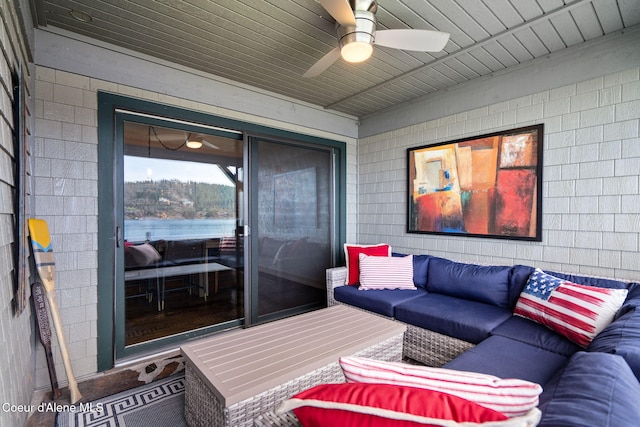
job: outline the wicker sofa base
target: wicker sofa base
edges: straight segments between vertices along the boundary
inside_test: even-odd
[[[404,336],[404,356],[417,361],[431,367],[440,367],[452,360],[464,352],[474,347],[474,344],[442,334],[425,329],[412,325],[407,324],[407,329]]]
[[[293,412],[287,412],[283,414],[276,414],[273,410],[263,414],[254,420],[254,427],[301,427],[302,425],[297,418]]]
[[[302,391],[319,384],[330,383],[341,383],[345,381],[341,368],[337,361],[328,365],[228,407],[224,407],[209,387],[187,362],[186,369],[185,406],[185,418],[190,427],[232,427],[253,426],[255,418],[266,412],[274,410],[281,402]],[[397,335],[354,354],[356,356],[388,361],[400,361],[402,357],[403,335]]]

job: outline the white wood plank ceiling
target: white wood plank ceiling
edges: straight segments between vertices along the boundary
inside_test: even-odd
[[[362,64],[350,64],[340,60],[318,77],[302,78],[303,73],[326,53],[337,46],[333,19],[316,0],[35,0],[37,27],[56,27],[282,95],[359,117],[363,117],[379,111],[551,53],[638,25],[640,21],[640,0],[378,0],[378,29],[424,29],[448,32],[452,35],[444,50],[438,53],[410,52],[375,46],[373,56]],[[71,11],[86,13],[91,19],[86,23],[73,17]]]

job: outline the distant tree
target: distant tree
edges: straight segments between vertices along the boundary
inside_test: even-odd
[[[226,219],[235,218],[236,192],[234,187],[217,184],[194,182],[183,182],[176,180],[162,180],[158,181],[146,181],[124,182],[124,193],[125,219],[144,218],[215,218]]]

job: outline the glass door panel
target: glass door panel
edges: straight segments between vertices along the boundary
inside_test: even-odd
[[[241,224],[240,214],[243,156],[243,140],[174,128],[124,121],[123,224],[124,250],[124,283],[121,292],[124,297],[124,346],[131,346],[244,318],[244,293],[241,264],[237,261],[243,258],[243,245],[238,243],[237,235]]]
[[[254,198],[257,208],[252,211],[252,238],[253,244],[252,261],[252,296],[255,318],[258,322],[326,305],[325,271],[331,266],[332,254],[333,217],[332,212],[333,182],[332,151],[328,149],[254,138],[252,148],[257,155],[257,165],[253,168]]]

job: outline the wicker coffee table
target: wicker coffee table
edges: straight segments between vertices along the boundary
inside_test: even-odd
[[[246,329],[238,330],[203,339],[182,347],[186,362],[185,416],[190,427],[218,426],[233,427],[252,426],[254,418],[277,407],[280,402],[303,390],[318,384],[345,382],[338,361],[338,357],[352,355],[399,362],[402,358],[402,347],[405,325],[349,307],[340,305],[288,318]]]

